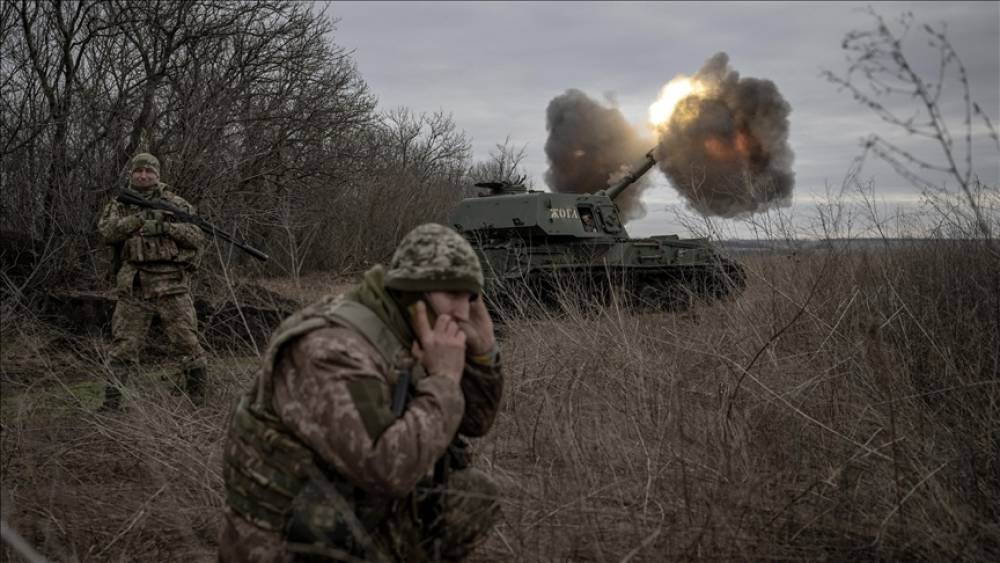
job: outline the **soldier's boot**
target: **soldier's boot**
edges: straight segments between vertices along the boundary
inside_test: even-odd
[[[99,411],[107,413],[114,412],[118,412],[122,410],[121,399],[122,399],[121,386],[124,386],[128,377],[128,369],[126,365],[116,362],[110,366],[111,374],[111,379],[105,384],[104,393],[104,399]]]
[[[205,367],[196,367],[185,370],[185,390],[194,405],[200,407],[205,405]]]
[[[99,407],[98,412],[107,413],[117,412],[121,411],[121,391],[117,386],[111,383],[105,384],[104,393],[104,397],[102,405]]]

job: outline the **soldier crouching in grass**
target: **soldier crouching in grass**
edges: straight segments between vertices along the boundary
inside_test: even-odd
[[[120,409],[121,393],[120,386],[126,383],[129,370],[135,366],[154,315],[159,315],[168,338],[181,354],[181,366],[185,376],[185,388],[194,403],[200,405],[204,402],[205,354],[198,340],[197,319],[190,291],[191,273],[196,270],[205,238],[198,226],[173,221],[169,213],[129,205],[113,200],[106,205],[98,224],[98,229],[105,241],[118,249],[119,264],[116,279],[117,301],[112,320],[113,343],[110,358],[112,380],[106,385],[103,411]],[[130,184],[140,194],[150,199],[161,199],[193,215],[194,209],[187,201],[170,191],[159,179],[159,162],[152,154],[142,153],[133,157]]]
[[[492,528],[499,515],[496,486],[482,473],[469,467],[470,455],[461,436],[480,437],[490,429],[499,407],[503,382],[492,322],[481,297],[483,273],[471,246],[457,233],[439,224],[424,224],[405,235],[387,268],[374,266],[357,286],[340,297],[328,297],[286,319],[274,334],[253,387],[241,399],[230,422],[224,458],[227,511],[218,554],[222,562],[352,561],[455,561],[464,559]]]

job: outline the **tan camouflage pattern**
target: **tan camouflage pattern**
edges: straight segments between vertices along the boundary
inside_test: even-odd
[[[187,223],[164,222],[166,233],[161,236],[147,237],[140,234],[143,222],[148,219],[162,218],[163,212],[123,204],[115,199],[107,204],[98,223],[98,230],[108,245],[122,244],[123,250],[122,263],[116,278],[116,286],[119,292],[129,292],[135,287],[137,274],[146,274],[138,281],[145,297],[188,291],[186,283],[188,279],[177,277],[176,272],[187,273],[196,269],[205,240],[204,235],[198,227]],[[144,196],[164,200],[191,214],[195,213],[195,208],[182,198],[169,190],[165,184],[159,183],[146,192],[138,190]]]
[[[442,560],[449,561],[462,561],[484,540],[501,515],[498,499],[499,489],[486,474],[474,468],[453,472],[443,495],[443,509],[438,534],[430,537],[422,531],[418,522],[407,513],[397,512],[391,515],[383,533],[375,536],[373,540],[382,553],[398,561],[412,562]],[[289,563],[294,560],[292,553],[287,550],[280,534],[261,529],[227,510],[219,544],[219,560],[224,563]],[[414,501],[419,503],[426,491],[418,491],[414,496]]]
[[[112,361],[135,362],[145,340],[153,315],[159,314],[168,337],[179,351],[184,369],[206,366],[205,354],[198,340],[197,320],[190,292],[191,274],[196,268],[204,242],[204,235],[198,227],[189,224],[165,222],[165,235],[152,237],[142,236],[140,230],[145,220],[162,218],[164,213],[124,204],[112,199],[105,207],[98,223],[98,230],[108,245],[121,244],[123,249],[122,262],[116,276],[116,291],[118,298],[112,321],[113,343],[111,353]],[[146,197],[162,199],[192,214],[196,211],[187,201],[169,190],[165,184],[159,183],[148,190],[136,190]]]
[[[310,331],[285,345],[278,355],[272,374],[272,407],[284,426],[344,479],[371,495],[370,501],[396,507],[377,530],[370,530],[375,542],[400,561],[432,560],[431,548],[442,554],[467,554],[492,526],[498,512],[495,489],[486,476],[477,472],[471,477],[459,477],[469,470],[453,473],[448,483],[449,490],[463,491],[444,495],[445,519],[436,542],[425,536],[414,507],[421,494],[417,483],[428,483],[436,464],[458,432],[477,437],[489,431],[497,412],[502,391],[501,365],[485,366],[467,364],[461,385],[441,376],[421,377],[405,411],[373,441],[348,390],[350,383],[364,379],[376,383],[387,406],[395,376],[392,368],[373,346],[352,328],[309,324]],[[292,561],[281,534],[264,530],[230,511],[220,538],[220,561]],[[296,328],[284,322],[279,332],[295,333]],[[311,322],[300,316],[300,322]]]
[[[280,534],[260,528],[234,514],[227,508],[225,515],[223,527],[219,540],[219,562],[224,563],[291,563],[293,559],[292,555],[286,548]]]
[[[373,443],[355,406],[347,386],[350,381],[362,378],[373,378],[381,384],[386,405],[390,402],[393,374],[376,350],[353,330],[338,327],[316,330],[291,345],[290,355],[279,362],[274,383],[274,406],[279,417],[319,456],[331,463],[344,478],[367,491],[395,497],[406,495],[414,489],[418,480],[429,474],[436,460],[440,458],[458,430],[466,404],[459,383],[445,377],[427,377],[418,383],[416,395],[403,414]]]
[[[113,314],[112,321],[113,344],[110,354],[112,359],[120,363],[136,363],[143,347],[154,315],[160,315],[163,328],[170,342],[180,354],[179,362],[182,370],[207,367],[206,356],[198,337],[196,312],[189,292],[145,299],[130,296],[120,297]]]
[[[436,551],[441,559],[449,561],[458,561],[466,558],[477,545],[483,541],[500,517],[501,513],[498,500],[499,488],[486,474],[474,468],[469,468],[451,473],[443,495],[443,509],[441,519],[441,534],[437,538],[424,538],[424,552]],[[436,540],[438,545],[429,545]]]
[[[481,294],[484,279],[480,262],[468,241],[452,229],[439,224],[429,223],[418,226],[407,234],[400,243],[391,259],[385,278],[386,287],[406,291],[462,290]]]

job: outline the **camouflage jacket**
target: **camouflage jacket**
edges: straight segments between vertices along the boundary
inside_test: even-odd
[[[491,366],[468,361],[460,384],[443,376],[416,376],[407,407],[399,418],[392,417],[389,408],[397,371],[371,342],[353,328],[323,319],[326,311],[333,311],[339,300],[331,298],[314,305],[288,319],[277,332],[265,362],[274,367],[258,376],[257,400],[264,398],[266,410],[273,410],[275,428],[266,434],[280,434],[308,450],[318,463],[364,494],[346,495],[360,515],[370,507],[356,505],[360,497],[364,504],[388,507],[387,519],[410,518],[413,514],[403,513],[419,482],[429,478],[457,434],[478,438],[490,429],[499,407],[503,380],[498,358]],[[282,561],[289,558],[280,524],[262,522],[249,510],[236,508],[230,494],[227,524],[220,540],[221,560]],[[274,460],[250,460],[261,453],[248,454],[246,445],[235,447],[231,428],[226,454],[228,464],[244,455],[242,466],[276,465]],[[227,489],[231,494],[237,476],[227,472]],[[238,496],[255,495],[254,491],[243,491]],[[256,501],[268,500],[263,492]],[[412,340],[403,345],[408,351]]]
[[[129,294],[138,286],[142,297],[152,297],[182,293],[189,290],[190,272],[196,269],[204,243],[204,235],[198,227],[190,224],[165,221],[165,234],[156,236],[146,236],[139,234],[144,220],[156,218],[156,212],[113,200],[106,205],[98,222],[98,229],[105,242],[119,249],[121,262],[116,273],[116,288],[120,294]],[[188,202],[168,189],[165,184],[159,183],[143,195],[166,201],[192,214],[196,211]]]

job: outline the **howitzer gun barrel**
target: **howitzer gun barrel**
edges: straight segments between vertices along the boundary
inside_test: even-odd
[[[656,164],[652,148],[645,156],[641,164],[631,171],[624,177],[613,184],[604,190],[607,196],[613,200],[632,184],[644,175],[651,168]]]

